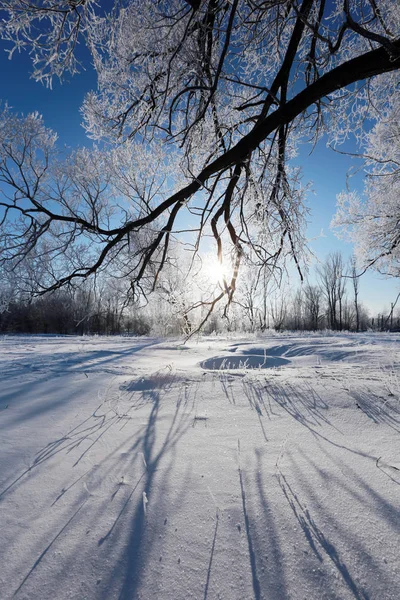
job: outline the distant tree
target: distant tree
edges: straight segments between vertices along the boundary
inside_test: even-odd
[[[394,328],[395,320],[394,314],[394,310],[400,298],[400,292],[399,292],[394,302],[391,302],[391,308],[386,320],[385,324],[387,328],[391,330]]]
[[[345,297],[342,303],[342,316],[341,329],[349,331],[356,329],[356,318],[354,306],[354,303],[347,298],[349,297]]]
[[[260,321],[260,330],[264,331],[269,328],[269,321],[268,306],[267,302],[268,298],[268,293],[270,293],[271,273],[267,269],[263,269],[261,275],[261,287],[262,291],[261,293],[262,297],[259,317]],[[275,283],[274,279],[271,283]]]
[[[184,268],[173,263],[169,262],[165,267],[161,276],[159,278],[155,290],[169,306],[170,310],[170,320],[174,320],[179,329],[175,333],[183,333],[188,336],[193,332],[197,325],[195,318],[193,306],[195,300],[193,292],[193,284]],[[171,333],[173,328],[170,328]]]
[[[353,293],[355,314],[355,318],[356,322],[355,324],[355,328],[357,332],[360,330],[360,317],[359,294],[359,274],[357,271],[356,257],[353,255],[350,260],[349,273],[351,280],[353,289]]]
[[[305,317],[306,323],[308,328],[315,331],[319,329],[321,321],[322,314],[322,291],[318,286],[314,286],[307,284],[304,288],[304,305]]]
[[[242,268],[242,275],[237,287],[235,294],[234,303],[241,311],[243,316],[248,320],[250,331],[254,331],[259,328],[263,331],[268,328],[269,318],[269,299],[280,286],[281,280],[278,276],[277,269],[271,269],[267,266],[259,266],[252,261],[246,259]]]
[[[275,292],[272,296],[269,307],[271,317],[272,325],[275,330],[280,331],[285,328],[286,321],[288,314],[288,309],[289,307],[287,299],[287,295],[280,290],[279,292]]]
[[[342,256],[339,252],[328,254],[328,256],[324,263],[317,268],[317,272],[323,294],[327,303],[328,313],[328,324],[334,330],[343,330],[343,305],[345,290],[344,268]]]
[[[248,320],[250,327],[250,331],[254,331],[259,327],[262,322],[260,315],[260,302],[262,295],[262,289],[260,295],[260,271],[250,266],[242,270],[242,277],[235,295],[235,304],[241,308],[244,317]]]
[[[284,291],[282,291],[282,299],[285,305],[285,309],[284,328],[294,330],[303,330],[305,325],[304,318],[304,304],[303,289],[298,287],[293,293]]]
[[[33,78],[51,85],[52,78],[79,71],[79,42],[85,41],[98,76],[98,88],[86,96],[82,111],[87,132],[93,139],[113,145],[78,151],[63,159],[55,151],[56,137],[36,114],[18,119],[5,108],[0,117],[0,172],[2,219],[0,257],[7,266],[28,255],[49,258],[47,274],[35,283],[40,293],[82,280],[107,268],[130,277],[135,291],[151,289],[150,274],[156,278],[167,261],[171,239],[182,227],[181,212],[191,216],[195,236],[193,252],[207,231],[215,239],[217,259],[222,260],[224,248],[231,247],[232,275],[209,308],[222,298],[231,302],[242,257],[251,249],[258,257],[258,262],[274,267],[278,257],[292,257],[300,270],[305,224],[304,193],[298,171],[289,165],[301,140],[316,142],[326,133],[337,144],[351,133],[361,134],[365,121],[385,111],[388,115],[399,82],[400,18],[397,0],[334,0],[273,0],[265,3],[252,0],[126,0],[106,9],[94,0],[0,0],[2,15],[0,33],[12,52],[27,49],[33,59]]]

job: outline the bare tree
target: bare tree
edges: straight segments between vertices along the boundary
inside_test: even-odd
[[[394,310],[400,298],[400,292],[399,292],[394,302],[391,302],[391,309],[387,318],[385,322],[385,325],[390,327],[391,331],[393,329],[394,319]]]
[[[232,275],[208,306],[210,312],[221,298],[231,302],[242,257],[251,249],[260,263],[274,266],[279,257],[292,257],[300,271],[305,224],[304,191],[298,173],[289,163],[300,140],[318,141],[326,132],[335,144],[352,132],[360,135],[366,118],[375,118],[388,108],[395,93],[400,65],[400,22],[397,0],[359,0],[328,3],[323,0],[284,0],[265,2],[250,0],[153,0],[117,2],[107,15],[94,0],[0,1],[2,39],[12,43],[11,51],[28,48],[34,64],[33,78],[50,84],[53,77],[80,69],[75,51],[79,40],[87,43],[98,75],[98,90],[87,95],[82,111],[89,136],[116,145],[113,150],[79,151],[62,161],[55,151],[55,135],[46,129],[37,114],[19,120],[5,109],[0,119],[0,180],[2,185],[2,234],[0,242],[1,260],[12,267],[23,256],[49,257],[50,267],[37,286],[42,293],[84,279],[108,267],[130,277],[136,289],[154,286],[167,259],[171,240],[181,229],[179,215],[186,211],[196,222],[192,251],[197,251],[202,237],[208,232],[215,239],[217,259],[221,261],[225,247],[231,247]]]
[[[260,272],[251,265],[242,269],[242,277],[238,288],[235,294],[235,298],[234,303],[240,307],[244,316],[248,319],[250,326],[250,331],[255,331],[259,324],[260,320],[260,308],[259,304],[260,296]]]
[[[234,304],[238,306],[247,318],[249,322],[251,331],[255,331],[258,328],[263,331],[268,328],[269,318],[269,299],[280,286],[281,278],[277,277],[278,266],[272,270],[266,265],[258,265],[250,259],[246,258],[242,269],[242,275],[237,287],[235,294]]]
[[[283,290],[277,290],[272,296],[269,307],[273,328],[278,331],[282,330],[284,328],[286,320],[288,313],[288,304],[286,295]]]
[[[322,290],[322,292],[326,300],[328,309],[328,322],[330,327],[334,330],[343,330],[343,300],[345,292],[345,282],[343,270],[343,261],[342,256],[339,252],[335,252],[328,255],[327,259],[322,265],[317,268],[317,272]]]
[[[350,260],[350,275],[352,283],[353,291],[354,305],[356,321],[356,331],[359,332],[360,328],[360,318],[359,295],[359,275],[357,271],[356,257],[353,255]]]
[[[289,327],[296,330],[303,330],[305,325],[304,302],[304,293],[303,288],[296,289],[296,291],[290,303],[290,307],[289,315],[290,323]],[[288,302],[287,298],[285,302]]]
[[[307,284],[304,288],[304,305],[305,317],[307,325],[311,329],[315,331],[319,329],[320,324],[321,320],[322,296],[322,291],[318,286],[314,286]]]

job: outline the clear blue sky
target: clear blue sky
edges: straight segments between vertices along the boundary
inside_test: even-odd
[[[43,115],[46,125],[58,133],[60,145],[74,146],[91,144],[81,126],[81,116],[79,110],[86,92],[96,87],[96,76],[89,63],[86,70],[61,84],[55,80],[52,91],[29,78],[32,68],[28,53],[14,54],[12,61],[8,60],[3,43],[0,47],[0,66],[3,84],[0,97],[3,102],[7,101],[9,105],[15,112],[24,113],[37,111]],[[311,240],[310,245],[319,260],[323,261],[329,252],[340,250],[346,258],[352,254],[352,246],[337,239],[329,228],[330,222],[335,211],[336,195],[346,188],[346,173],[354,162],[351,158],[334,152],[321,143],[309,156],[310,147],[304,146],[301,150],[298,162],[302,167],[305,181],[313,180],[313,193],[308,194],[308,201],[311,211],[309,221],[308,236]],[[399,290],[399,280],[386,279],[371,271],[361,278],[360,286],[362,302],[373,312],[388,311]],[[351,179],[351,185],[362,191],[361,176]]]
[[[82,119],[79,111],[86,92],[96,87],[96,75],[89,62],[86,70],[75,76],[68,76],[66,81],[61,84],[56,78],[53,82],[53,89],[49,89],[31,79],[32,65],[29,55],[25,52],[13,54],[12,60],[8,60],[8,55],[4,51],[5,45],[3,41],[0,45],[0,71],[2,75],[2,84],[0,95],[2,102],[7,102],[14,112],[25,113],[37,111],[44,116],[45,125],[59,134],[59,141],[61,145],[74,146],[86,144],[90,145],[91,141],[87,139],[84,130],[81,126]]]

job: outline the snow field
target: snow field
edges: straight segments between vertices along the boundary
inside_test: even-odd
[[[399,337],[394,335],[343,335],[278,335],[251,339],[201,338],[182,346],[182,340],[11,336],[0,339],[0,598],[63,599],[213,600],[400,599],[398,556],[400,520],[400,442]]]

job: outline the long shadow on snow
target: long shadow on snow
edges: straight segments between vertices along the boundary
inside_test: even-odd
[[[27,421],[41,416],[62,406],[70,403],[78,397],[80,393],[79,384],[74,385],[73,395],[70,389],[63,389],[59,386],[55,392],[51,394],[47,392],[44,394],[40,387],[43,382],[47,380],[47,377],[37,380],[25,382],[27,383],[13,382],[13,390],[7,394],[0,393],[0,403],[9,406],[0,419],[0,428],[8,429],[11,425]],[[29,396],[28,407],[22,411],[22,407],[18,406],[18,412],[14,411],[15,405],[23,403],[27,396]]]
[[[252,409],[256,410],[259,416],[267,416],[270,420],[272,416],[278,416],[278,413],[273,410],[278,406],[301,424],[307,427],[318,427],[324,424],[333,426],[332,425],[327,415],[328,406],[312,386],[308,384],[298,384],[295,386],[290,383],[279,383],[265,378],[265,380],[243,381],[243,391]]]
[[[274,511],[265,494],[265,489],[270,489],[270,485],[266,486],[263,477],[263,469],[256,449],[257,464],[256,468],[247,462],[243,463],[239,460],[239,466],[238,470],[241,508],[235,516],[238,521],[244,521],[244,531],[247,543],[254,600],[285,600],[288,596],[288,585],[283,567],[284,561],[284,549],[280,538],[279,525]]]
[[[110,574],[108,580],[99,584],[95,594],[97,599],[114,597],[116,589],[120,589],[119,596],[120,600],[136,597],[147,559],[156,535],[156,526],[148,533],[145,498],[148,500],[153,519],[161,516],[164,495],[167,491],[169,477],[175,460],[175,446],[192,423],[190,412],[185,412],[182,402],[178,402],[169,427],[163,439],[159,440],[156,432],[162,400],[160,392],[147,390],[143,392],[147,400],[139,404],[152,405],[146,425],[137,432],[128,452],[123,456],[131,457],[129,461],[133,471],[131,490],[124,498],[120,497],[120,508],[108,530],[97,542],[98,552],[97,557],[92,551],[90,559],[96,562],[105,563]],[[47,556],[49,551],[58,540],[68,534],[71,523],[87,502],[91,504],[90,497],[101,497],[100,491],[102,479],[108,477],[109,474],[100,463],[77,479],[58,496],[52,506],[80,480],[84,479],[90,471],[94,479],[90,485],[89,497],[83,498],[81,493],[73,505],[72,514],[60,528],[56,536],[43,535],[42,550],[16,590],[15,595],[25,586],[33,573]],[[111,504],[118,498],[120,487],[117,487],[113,494],[100,503],[100,509],[96,510],[95,506],[85,510],[84,521],[79,530],[90,528],[104,520]],[[81,553],[78,537],[75,547],[71,546],[68,555],[63,554],[63,560],[59,567],[60,572],[52,570],[54,582],[62,588],[62,582]],[[181,500],[184,496],[187,483],[184,479],[181,489],[176,490],[176,496]],[[115,565],[111,570],[109,564],[110,556],[114,557]],[[155,485],[155,481],[162,462],[163,470]],[[109,466],[115,472],[118,468],[118,462]],[[124,464],[124,472],[129,472],[129,464]],[[171,516],[171,505],[167,510]],[[108,456],[103,462],[107,462]]]
[[[359,529],[349,528],[347,511],[341,511],[341,517],[333,516],[338,513],[326,498],[323,504],[316,501],[316,490],[324,488],[328,479],[331,486],[340,491],[341,500],[352,504],[354,513],[367,513],[370,517],[363,523],[363,533],[376,520],[383,524],[378,528],[383,531],[383,526],[400,531],[400,511],[371,486],[372,479],[368,474],[368,468],[374,469],[373,463],[369,462],[362,468],[363,476],[342,460],[331,454],[323,445],[319,443],[320,450],[332,464],[330,468],[324,463],[325,469],[321,468],[314,459],[315,452],[310,454],[298,448],[296,454],[288,453],[290,477],[295,483],[296,489],[300,489],[301,498],[289,481],[289,477],[277,467],[277,478],[282,491],[295,517],[299,524],[312,551],[322,565],[326,556],[332,562],[354,598],[361,600],[376,597],[376,590],[370,592],[359,585],[351,572],[356,573],[358,581],[363,578],[360,572],[362,566],[366,578],[368,573],[374,573],[374,579],[380,591],[385,590],[389,597],[397,597],[399,591],[398,582],[391,580],[391,573],[382,562],[381,550],[379,546],[375,546],[375,554],[371,555],[371,546],[368,542],[368,536],[359,535]],[[329,527],[330,532],[334,532],[337,541],[335,546],[329,533],[327,536],[317,522]],[[303,469],[296,459],[297,453],[306,461],[307,467]],[[316,516],[312,516],[309,502],[313,505]],[[347,556],[347,563],[343,560],[342,556]],[[313,472],[318,476],[315,480]]]
[[[64,534],[80,511],[82,510],[89,499],[89,495],[82,501],[77,502],[78,508],[74,506],[72,514],[67,520],[61,527],[54,537],[50,541],[35,561],[14,592],[12,596],[14,598],[20,591],[25,585],[28,580],[34,572],[40,565],[50,550],[60,537]]]
[[[341,434],[328,417],[328,406],[315,389],[309,384],[299,384],[295,387],[289,383],[281,383],[265,378],[265,383],[258,379],[242,381],[243,395],[247,400],[251,409],[255,411],[265,440],[269,441],[263,420],[266,416],[269,420],[281,414],[276,411],[277,407],[281,408],[291,417],[307,429],[315,438],[328,443],[334,447],[347,451],[353,454],[376,460],[377,457],[353,448],[329,438],[322,432],[322,426],[327,425]],[[223,390],[229,402],[235,404],[235,394],[229,386],[231,375],[220,373],[219,379]]]
[[[285,600],[292,591],[286,575],[299,578],[296,589],[298,594],[307,593],[309,598],[319,598],[329,590],[329,599],[334,600],[350,597],[360,600],[367,600],[375,597],[376,589],[370,590],[360,584],[360,568],[362,564],[364,578],[372,572],[380,590],[390,590],[390,597],[396,597],[396,582],[382,562],[380,548],[376,547],[375,554],[371,556],[371,549],[363,536],[349,530],[346,511],[338,518],[331,514],[329,500],[321,504],[316,499],[316,483],[314,478],[308,479],[310,471],[294,460],[283,470],[277,465],[276,474],[268,473],[262,463],[262,456],[267,455],[256,448],[256,468],[246,465],[239,469],[239,474],[243,508],[255,600],[268,599]],[[345,488],[359,505],[361,510],[372,509],[377,516],[381,516],[382,511],[389,511],[393,524],[398,518],[398,511],[392,507],[358,475],[352,472],[349,478],[343,477],[335,483],[338,489]],[[302,551],[305,541],[311,552]],[[277,485],[281,492],[281,499],[276,492]],[[295,524],[300,525],[300,532],[296,532]],[[338,465],[342,470],[345,466],[339,461]],[[365,494],[358,493],[360,486]]]
[[[273,404],[277,405],[303,426],[308,429],[313,436],[321,441],[324,441],[337,448],[342,449],[354,454],[376,460],[376,457],[350,447],[343,443],[337,442],[327,437],[319,428],[326,424],[341,434],[340,430],[336,428],[327,416],[329,407],[316,391],[309,385],[298,385],[295,387],[289,383],[280,383],[266,379],[266,386],[259,391],[255,386],[256,392],[266,408],[265,397],[266,395],[270,406]]]
[[[89,353],[90,357],[83,361],[81,352],[73,353],[76,357],[71,359],[71,353],[61,354],[49,354],[48,364],[39,361],[38,367],[33,364],[34,371],[41,374],[35,380],[24,383],[24,375],[32,370],[32,364],[30,360],[25,363],[18,363],[18,367],[12,373],[14,381],[22,381],[10,393],[0,392],[0,405],[8,407],[0,419],[0,428],[4,427],[8,428],[10,425],[38,417],[63,405],[69,403],[79,395],[79,390],[75,384],[73,397],[67,389],[64,394],[60,392],[60,387],[57,388],[56,399],[52,397],[47,398],[48,394],[44,398],[39,395],[32,394],[33,390],[51,378],[73,374],[86,374],[91,371],[84,365],[88,361],[92,361],[102,350]],[[95,370],[101,370],[101,366],[120,359],[122,355],[130,355],[158,343],[160,340],[152,340],[145,344],[135,346],[116,352],[112,352],[108,358],[98,362],[95,366]],[[30,401],[29,408],[22,413],[13,414],[13,406],[22,404],[28,393],[35,399]],[[80,368],[73,368],[80,364]],[[6,376],[10,378],[10,373]]]
[[[31,464],[14,478],[4,489],[0,491],[0,499],[15,486],[20,484],[26,474],[31,475],[41,465],[60,453],[68,454],[77,449],[87,441],[89,445],[80,452],[73,466],[77,466],[82,459],[93,447],[110,428],[118,423],[125,423],[124,418],[127,415],[119,415],[112,409],[101,410],[104,403],[101,403],[93,413],[67,432],[65,435],[47,444],[37,452],[35,457]]]
[[[327,437],[322,428],[327,425],[340,434],[343,434],[329,419],[328,405],[313,387],[309,384],[297,384],[296,387],[287,382],[281,383],[265,378],[265,384],[259,379],[242,381],[243,393],[249,404],[251,409],[255,411],[265,440],[269,441],[263,420],[266,416],[269,420],[280,414],[276,411],[277,407],[282,409],[291,417],[307,429],[314,437],[322,442],[326,442],[336,448],[376,461],[377,457],[351,447],[342,442],[336,441]],[[220,373],[219,379],[229,403],[235,403],[235,395],[229,385],[229,375]],[[387,424],[393,427],[394,417],[389,417]],[[381,422],[385,422],[381,413]],[[393,409],[396,414],[398,409]]]
[[[26,475],[30,475],[41,465],[59,453],[69,454],[79,449],[73,467],[77,466],[86,455],[112,427],[119,425],[122,430],[131,418],[132,411],[140,408],[145,404],[153,402],[152,391],[148,389],[139,394],[132,393],[124,401],[124,410],[120,411],[117,405],[113,405],[113,396],[104,399],[91,415],[84,419],[60,438],[54,440],[39,450],[31,464],[21,472],[4,488],[0,492],[0,499],[16,485],[20,483]],[[167,380],[163,380],[163,387],[165,393],[179,380],[175,375],[171,376]],[[149,376],[147,382],[152,382]],[[159,382],[157,377],[156,388]],[[80,476],[75,483],[81,479]]]
[[[297,521],[304,533],[306,539],[312,551],[320,563],[324,563],[324,556],[328,556],[333,563],[348,588],[356,600],[368,600],[368,594],[357,585],[346,564],[342,559],[335,545],[329,540],[313,518],[308,508],[304,506],[299,498],[290,485],[285,475],[279,473],[278,478],[279,484],[284,495]]]
[[[368,389],[366,390],[352,390],[349,392],[350,396],[354,399],[357,407],[361,410],[376,424],[385,424],[400,434],[400,410],[388,400],[385,401],[374,393],[374,392]]]
[[[400,536],[400,510],[386,499],[384,497],[381,492],[381,483],[376,483],[379,487],[379,491],[373,488],[370,482],[373,478],[368,476],[368,469],[375,470],[377,467],[375,461],[369,461],[364,468],[366,475],[362,476],[360,471],[358,472],[343,461],[337,458],[333,455],[321,444],[319,444],[322,452],[337,470],[340,475],[335,475],[330,471],[328,476],[325,470],[320,469],[311,456],[299,450],[299,454],[305,458],[309,467],[315,471],[321,479],[326,479],[329,475],[329,482],[350,495],[355,502],[359,503],[361,509],[364,513],[368,508],[369,514],[377,516],[380,520],[385,521],[390,529],[396,530]],[[293,456],[291,459],[295,470],[299,469]],[[347,535],[344,527],[341,536],[344,537]],[[307,493],[312,494],[312,489],[309,485]],[[346,479],[342,478],[346,474]],[[371,458],[366,455],[365,458]],[[306,485],[303,486],[307,489]]]
[[[48,380],[50,373],[52,378],[58,376],[63,376],[70,373],[77,374],[84,374],[93,371],[97,372],[103,370],[107,373],[107,367],[112,369],[114,361],[120,361],[122,358],[131,356],[151,346],[157,345],[160,341],[159,339],[153,339],[139,345],[133,343],[130,347],[117,350],[106,350],[99,348],[99,350],[87,350],[78,348],[78,350],[73,352],[52,352],[42,353],[38,356],[31,354],[27,359],[13,362],[8,368],[7,378],[11,375],[17,379],[31,373],[43,375],[37,382]]]
[[[135,598],[140,586],[147,560],[155,540],[158,536],[159,530],[153,522],[151,528],[147,527],[147,510],[150,510],[154,520],[162,518],[163,499],[167,494],[168,482],[175,458],[175,446],[193,422],[189,412],[181,411],[181,402],[177,403],[175,412],[167,433],[158,450],[157,448],[156,431],[159,414],[161,397],[159,392],[153,391],[144,391],[143,394],[147,396],[147,403],[151,397],[152,406],[146,427],[140,438],[140,443],[135,442],[135,449],[141,449],[145,468],[142,476],[138,482],[142,491],[138,498],[132,514],[129,518],[129,525],[121,518],[127,507],[130,497],[126,501],[111,528],[98,542],[99,547],[107,542],[106,556],[111,555],[115,557],[115,565],[107,582],[101,591],[101,597],[106,599],[110,597],[111,591],[119,588],[118,600],[129,600]],[[118,550],[110,548],[113,539],[120,541],[121,536],[125,537],[125,546],[121,554],[117,555]],[[157,472],[168,454],[169,461],[156,485]],[[175,492],[177,499],[183,500],[187,483],[183,480],[181,488]],[[168,513],[171,516],[171,498],[169,498]],[[149,503],[149,509],[147,509],[147,499]]]
[[[219,522],[219,514],[217,508],[215,520],[215,525],[213,539],[211,548],[209,561],[207,571],[206,584],[205,582],[204,595],[203,600],[207,600],[209,587],[211,576],[214,557],[215,549],[217,538]]]
[[[282,516],[277,513],[277,501],[269,501],[267,492],[276,482],[275,476],[269,484],[264,479],[260,451],[256,449],[257,468],[254,482],[249,481],[247,485],[257,492],[253,500],[253,509],[246,507],[244,473],[239,470],[243,508],[252,574],[254,599],[272,598],[276,600],[285,600],[288,596],[289,590],[284,566],[291,570],[290,561],[295,561],[305,580],[306,588],[310,594],[310,587],[318,585],[318,589],[313,589],[311,597],[316,597],[324,589],[331,589],[331,599],[339,600],[340,596],[335,594],[332,588],[332,574],[326,568],[323,574],[324,584],[314,582],[312,578],[316,565],[311,556],[298,553],[295,558],[287,551],[292,545],[282,541],[282,531],[286,531],[288,536],[292,530],[290,522],[285,522],[286,527],[282,527]],[[321,565],[328,555],[356,600],[367,600],[368,596],[357,586],[346,565],[341,559],[337,550],[318,527],[307,509],[303,507],[282,473],[278,474],[278,482],[283,494],[296,518],[312,551]]]
[[[303,384],[294,386],[289,383],[280,383],[267,379],[242,380],[242,387],[239,394],[231,387],[232,381],[238,381],[232,375],[220,371],[219,380],[222,389],[229,403],[236,404],[236,396],[246,398],[250,408],[256,412],[259,423],[264,439],[268,442],[268,437],[264,423],[265,416],[269,420],[280,415],[277,406],[282,409],[298,422],[305,427],[313,434],[338,447],[347,448],[329,440],[320,432],[316,429],[326,425],[336,429],[328,417],[328,405],[311,385]]]

